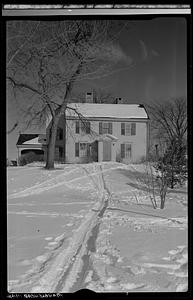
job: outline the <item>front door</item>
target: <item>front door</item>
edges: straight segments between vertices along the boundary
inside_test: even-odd
[[[111,142],[109,141],[103,141],[103,161],[111,161]]]
[[[92,143],[91,146],[91,161],[98,162],[98,141],[96,141]]]

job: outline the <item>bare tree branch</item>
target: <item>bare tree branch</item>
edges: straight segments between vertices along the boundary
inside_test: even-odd
[[[17,121],[10,130],[7,131],[7,134],[9,134],[13,132],[16,128],[17,126],[18,128],[18,121]]]
[[[51,22],[43,21],[35,24],[35,30],[30,30],[34,25],[33,21],[9,21],[8,28],[9,33],[8,46],[8,54],[9,60],[7,64],[7,78],[14,88],[16,88],[25,95],[28,90],[36,96],[37,105],[31,106],[26,112],[29,118],[27,125],[31,124],[35,119],[43,120],[43,115],[50,112],[51,116],[51,122],[49,128],[49,133],[47,157],[47,167],[52,168],[53,164],[55,144],[57,128],[60,117],[64,114],[71,99],[72,92],[75,84],[81,80],[90,79],[107,76],[114,72],[111,67],[120,61],[127,61],[127,65],[131,66],[131,61],[122,53],[120,49],[115,47],[111,38],[111,33],[115,30],[114,37],[118,36],[126,26],[120,30],[117,30],[114,21],[96,20],[65,20],[63,21]],[[26,40],[18,39],[13,39],[14,34],[21,35]],[[86,121],[82,116],[77,114],[82,121]]]
[[[187,109],[186,99],[182,97],[174,99],[172,99],[169,101],[159,104],[146,105],[147,109],[149,110],[150,118],[152,122],[152,126],[151,127],[155,129],[157,133],[157,136],[162,136],[162,139],[165,138],[165,140],[171,141],[175,139],[177,139],[182,140],[186,138],[187,126],[187,113],[186,109]]]
[[[29,41],[34,35],[38,28],[40,24],[40,23],[39,21],[36,27],[31,33],[27,39],[25,39],[24,44],[23,42],[20,46],[11,57],[8,62],[7,65],[8,68],[9,66],[13,60],[19,52],[24,46],[25,45],[27,45],[25,44],[29,42]]]

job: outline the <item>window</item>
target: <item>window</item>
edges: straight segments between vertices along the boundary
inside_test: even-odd
[[[132,156],[132,145],[129,143],[124,143],[126,144],[121,144],[121,158],[131,158]]]
[[[75,143],[75,156],[78,157],[85,157],[89,156],[89,144],[85,142],[81,142],[83,143]]]
[[[76,129],[75,130],[76,134],[79,134],[80,129],[79,125],[79,121],[76,121]]]
[[[131,135],[136,135],[136,123],[131,123]]]
[[[131,123],[126,123],[125,126],[125,134],[126,136],[130,136],[131,134]]]
[[[79,157],[79,143],[75,143],[75,157]]]
[[[99,134],[112,134],[112,123],[110,122],[99,122]]]
[[[131,158],[131,153],[132,155],[131,150],[131,144],[125,144],[125,158]]]
[[[136,123],[121,123],[121,135],[131,136],[132,135],[136,135]]]
[[[80,157],[86,157],[87,155],[87,143],[79,143],[79,148],[80,152],[79,153]]]
[[[63,140],[63,129],[62,128],[58,128],[57,131],[57,140]]]
[[[63,156],[63,148],[61,147],[59,147],[59,158],[62,158]]]
[[[77,134],[83,133],[90,134],[90,122],[88,121],[76,121],[75,132]]]
[[[121,135],[125,135],[125,123],[121,123]]]

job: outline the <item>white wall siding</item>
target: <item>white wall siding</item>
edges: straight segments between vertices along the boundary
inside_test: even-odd
[[[76,134],[75,130],[76,128],[76,121],[74,120],[67,120],[66,137],[66,162],[69,163],[82,163],[86,162],[86,159],[85,158],[77,157],[75,155],[75,143],[83,142],[90,143],[94,141],[96,137],[92,136],[92,134],[93,133],[89,134],[82,133]],[[91,130],[96,132],[97,134],[98,132],[98,122],[91,122]]]
[[[144,123],[140,122],[136,123],[136,135],[131,136],[121,135],[120,131],[121,123],[113,124],[114,128],[113,135],[117,136],[118,140],[116,144],[116,149],[117,155],[120,155],[121,149],[121,144],[126,143],[131,143],[131,150],[132,154],[131,159],[123,159],[123,162],[135,162],[139,161],[142,157],[146,156],[147,130],[145,121]]]

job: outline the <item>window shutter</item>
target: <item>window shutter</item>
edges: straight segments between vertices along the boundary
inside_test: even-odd
[[[131,126],[131,135],[136,135],[136,123],[132,123]]]
[[[109,126],[109,134],[112,134],[112,123],[110,121]]]
[[[100,134],[104,133],[102,131],[102,122],[99,122],[99,134]]]
[[[79,143],[75,143],[75,157],[79,157]]]
[[[63,156],[63,148],[61,147],[59,147],[59,158],[62,158]]]
[[[91,156],[90,155],[90,148],[88,143],[87,145],[87,157]]]
[[[87,122],[86,125],[86,133],[89,134],[90,134],[90,122]]]
[[[76,131],[75,129],[76,134],[79,134],[79,121],[76,121]]]
[[[121,123],[121,135],[125,135],[125,123]]]
[[[125,144],[121,144],[121,158],[125,158]]]
[[[63,140],[63,130],[64,129],[60,128],[59,133],[59,140]]]

